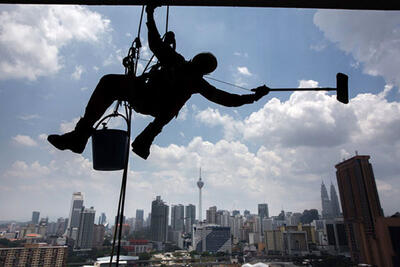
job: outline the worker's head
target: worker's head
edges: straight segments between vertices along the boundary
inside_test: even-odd
[[[203,75],[208,74],[212,72],[216,69],[217,65],[217,60],[215,56],[211,53],[207,52],[203,52],[196,55],[191,61],[191,62],[195,68],[197,70]]]

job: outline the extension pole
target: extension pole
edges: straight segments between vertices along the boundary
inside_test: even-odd
[[[320,88],[269,88],[269,91],[337,91],[337,88],[331,88],[327,87],[323,88],[319,87]]]
[[[353,0],[156,0],[157,4],[164,6],[213,6],[236,7],[260,7],[283,8],[301,8],[324,9],[339,9],[362,10],[400,10],[400,1],[386,0],[377,1]],[[107,5],[120,6],[127,5],[132,6],[145,5],[149,4],[149,0],[0,0],[0,4],[35,4],[58,5]]]

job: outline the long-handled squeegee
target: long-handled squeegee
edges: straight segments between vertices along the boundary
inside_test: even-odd
[[[337,73],[336,78],[336,83],[337,87],[335,88],[331,88],[327,87],[323,88],[270,88],[269,91],[337,91],[337,100],[342,103],[346,104],[349,102],[348,97],[348,76],[342,73]]]

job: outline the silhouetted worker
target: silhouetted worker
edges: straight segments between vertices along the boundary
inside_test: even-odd
[[[150,115],[155,118],[136,138],[132,144],[132,151],[144,159],[148,158],[150,151],[150,147],[154,139],[162,130],[163,126],[170,122],[173,117],[177,116],[180,110],[193,94],[199,93],[210,101],[229,107],[234,107],[252,103],[258,100],[269,92],[269,88],[264,85],[252,90],[255,94],[239,95],[227,93],[216,88],[203,79],[203,75],[213,72],[217,66],[217,59],[210,53],[200,53],[191,60],[187,61],[169,45],[163,42],[157,29],[153,15],[156,6],[148,5],[146,9],[149,47],[161,64],[162,69],[150,72],[150,74],[137,77],[130,75],[109,74],[102,77],[94,91],[87,105],[84,116],[80,119],[73,131],[62,135],[48,135],[48,141],[60,150],[68,149],[76,153],[82,153],[93,130],[93,126],[102,116],[107,109],[115,100],[128,101],[135,111],[142,114]]]

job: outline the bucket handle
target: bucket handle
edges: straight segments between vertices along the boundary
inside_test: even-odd
[[[116,117],[120,116],[121,117],[124,119],[127,125],[127,127],[129,127],[129,123],[127,117],[122,114],[118,112],[114,112],[104,117],[98,122],[94,128],[95,128],[96,131],[97,129],[100,125],[100,123],[101,125],[102,123],[104,128],[105,126],[108,122],[108,121],[104,123],[102,122],[109,118]]]

